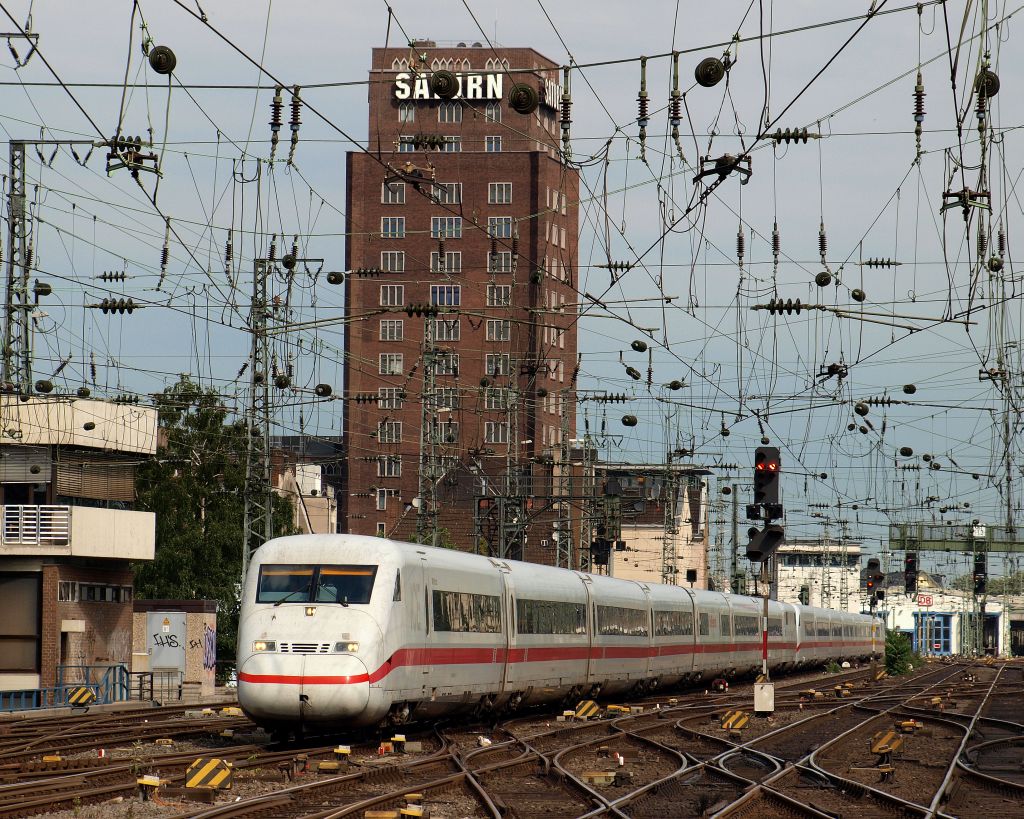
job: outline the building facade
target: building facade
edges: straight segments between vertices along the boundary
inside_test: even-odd
[[[346,294],[344,496],[338,500],[341,531],[419,540],[553,563],[553,554],[531,530],[535,523],[550,529],[554,465],[575,433],[576,281],[579,187],[578,173],[561,160],[557,65],[529,48],[484,48],[478,44],[443,47],[421,40],[409,48],[374,48],[370,73],[368,150],[347,154]],[[539,105],[530,114],[517,113],[508,102],[514,84],[525,84],[538,91]],[[449,70],[457,79],[457,96],[445,100],[432,93],[431,76]]]
[[[3,523],[0,541],[0,591],[8,613],[0,627],[0,691],[48,688],[56,684],[58,667],[127,664],[131,661],[133,576],[129,562],[154,558],[155,514],[135,509],[135,465],[155,453],[157,444],[157,413],[155,409],[65,396],[22,398],[14,394],[0,396],[0,491]],[[76,679],[72,672],[63,679]]]
[[[775,583],[773,593],[779,601],[796,603],[803,602],[808,605],[857,613],[863,610],[866,600],[861,581],[861,544],[847,540],[839,541],[829,538],[809,540],[791,540],[784,543],[777,552],[774,562]]]

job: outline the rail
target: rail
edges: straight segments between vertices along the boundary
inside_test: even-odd
[[[63,505],[3,505],[2,541],[4,545],[46,546],[67,546],[70,541],[71,506]]]

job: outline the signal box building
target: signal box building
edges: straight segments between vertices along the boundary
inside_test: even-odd
[[[0,396],[0,494],[2,498],[2,530],[0,534],[0,596],[6,607],[0,630],[0,692],[29,691],[53,688],[61,665],[63,681],[80,681],[85,667],[131,664],[133,575],[130,561],[153,559],[155,542],[155,514],[135,509],[135,465],[156,453],[157,417],[156,409],[66,396],[28,397],[7,394]]]
[[[369,137],[366,149],[347,154],[347,196],[345,392],[345,492],[339,503],[340,530],[406,539],[425,528],[438,531],[441,544],[492,552],[475,517],[482,499],[496,509],[507,496],[527,518],[552,504],[538,496],[552,491],[552,464],[575,431],[576,304],[579,179],[561,159],[560,76],[556,64],[529,48],[485,48],[479,43],[444,46],[420,40],[411,48],[374,48],[369,83]],[[554,552],[539,545],[548,535],[529,532],[512,556],[552,563]],[[510,108],[509,93],[520,82],[536,90],[539,104],[527,115]],[[455,96],[445,100],[432,92],[431,77],[442,70],[456,75]]]

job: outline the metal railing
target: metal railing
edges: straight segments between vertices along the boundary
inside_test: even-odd
[[[3,516],[2,538],[5,545],[68,545],[70,538],[71,507],[66,505],[3,505]]]

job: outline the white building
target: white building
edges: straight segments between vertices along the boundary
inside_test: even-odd
[[[809,605],[858,613],[863,609],[866,599],[860,588],[861,544],[826,538],[822,540],[788,541],[778,549],[774,563],[775,580],[778,600],[795,603],[804,602]]]

